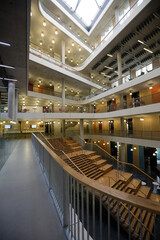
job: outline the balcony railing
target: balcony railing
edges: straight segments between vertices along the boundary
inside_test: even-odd
[[[84,134],[89,135],[96,135],[113,136],[119,137],[136,138],[145,139],[160,140],[160,131],[134,131],[136,130],[131,131],[127,131],[113,130],[92,130],[92,129],[87,132],[86,129],[84,133]]]
[[[127,101],[123,101],[121,104],[119,103],[112,104],[107,106],[107,105],[97,107],[91,106],[91,107],[87,105],[88,106],[79,107],[81,106],[68,106],[64,108],[63,108],[60,106],[55,105],[54,107],[48,106],[39,107],[34,105],[33,106],[29,105],[26,104],[25,108],[23,105],[19,105],[19,112],[23,112],[23,113],[27,112],[40,113],[65,113],[102,113],[115,111],[125,109],[134,108],[148,105],[158,103],[160,102],[160,92],[153,94],[141,97],[136,98],[132,98],[132,99]]]
[[[129,194],[103,185],[82,175],[71,168],[55,153],[43,142],[39,139],[36,135],[32,134],[32,140],[37,158],[47,179],[48,187],[56,207],[63,227],[66,233],[68,239],[74,238],[75,240],[84,239],[89,239],[91,235],[93,240],[97,239],[101,240],[107,237],[108,240],[115,239],[114,233],[116,233],[116,238],[119,239],[122,237],[125,239],[134,239],[134,227],[131,223],[131,219],[135,218],[140,230],[137,236],[140,239],[158,239],[159,235],[159,224],[160,206],[159,202],[154,201],[154,202],[148,199]],[[144,213],[149,213],[154,228],[154,232],[144,225]],[[127,220],[122,220],[121,209],[123,206],[127,214]],[[120,223],[127,223],[126,231],[126,237],[120,227]],[[104,198],[107,204],[107,211],[103,208]],[[114,224],[111,224],[111,212],[115,220]],[[135,215],[134,216],[133,209],[137,209],[140,213]],[[116,207],[116,211],[113,215],[113,207],[112,200]],[[146,233],[149,238],[146,238]]]

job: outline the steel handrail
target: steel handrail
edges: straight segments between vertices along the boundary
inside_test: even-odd
[[[60,150],[53,147],[51,143],[47,140],[41,132],[40,133],[40,134],[44,139],[50,146],[53,150],[54,152],[54,150],[62,152],[68,159],[77,169],[82,175],[86,175],[79,169],[79,167],[75,165],[75,164],[63,150]]]

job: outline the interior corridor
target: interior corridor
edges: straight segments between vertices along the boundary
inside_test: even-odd
[[[23,139],[18,141],[15,148],[7,161],[3,167],[0,172],[0,240],[7,240],[48,240],[52,239],[57,240],[62,239],[60,240],[66,239],[59,219],[48,190],[46,183],[39,165],[35,157],[34,151],[32,146],[31,139]]]

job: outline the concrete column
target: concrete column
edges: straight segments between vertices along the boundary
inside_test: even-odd
[[[80,119],[80,135],[81,139],[83,139],[84,141],[84,132],[83,119]],[[83,148],[84,145],[82,140],[81,141],[81,145]]]
[[[120,94],[120,109],[123,109],[124,107],[123,98],[123,94]]]
[[[62,110],[65,110],[65,80],[62,80]]]
[[[9,82],[8,85],[8,117],[12,119],[13,120],[15,120],[15,82]]]
[[[117,53],[117,60],[118,70],[118,74],[119,84],[118,85],[122,84],[122,63],[121,54],[121,50],[119,49]]]
[[[62,120],[62,137],[65,137],[65,120]]]
[[[121,161],[124,162],[125,162],[125,143],[121,143]]]
[[[18,105],[18,91],[16,89],[15,94],[15,119],[13,120],[17,121]]]
[[[115,10],[115,24],[117,24],[119,20],[119,9],[117,7]]]
[[[62,49],[62,64],[65,64],[65,41],[62,40],[62,45],[61,43]]]
[[[121,143],[121,161],[125,161],[125,144],[123,143]],[[121,137],[124,136],[124,118],[122,117],[121,116],[120,121],[121,135]]]

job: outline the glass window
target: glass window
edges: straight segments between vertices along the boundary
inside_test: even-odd
[[[130,7],[129,2],[125,3],[125,4],[119,11],[119,18],[120,24],[123,24],[126,19],[130,16],[130,11],[129,13]]]

